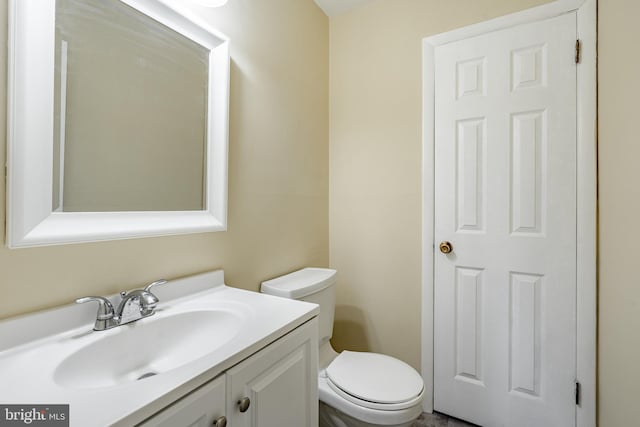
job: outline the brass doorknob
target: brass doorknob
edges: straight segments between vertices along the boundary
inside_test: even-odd
[[[238,400],[237,404],[240,411],[241,412],[243,413],[247,411],[250,405],[250,399],[247,397],[243,397],[242,399]]]
[[[452,252],[453,251],[453,247],[451,243],[447,241],[444,241],[440,243],[439,247],[440,251],[444,254],[448,254]]]

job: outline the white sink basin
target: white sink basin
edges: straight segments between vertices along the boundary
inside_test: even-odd
[[[63,387],[82,388],[97,388],[110,387],[155,376],[180,367],[213,352],[234,338],[243,327],[242,315],[236,312],[217,309],[182,312],[162,317],[153,318],[158,314],[146,319],[106,331],[96,332],[94,334],[104,334],[100,339],[80,348],[62,360],[54,371],[54,381]]]

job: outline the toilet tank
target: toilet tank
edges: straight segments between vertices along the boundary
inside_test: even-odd
[[[332,336],[334,318],[335,296],[336,270],[321,268],[305,268],[295,272],[266,281],[261,283],[261,292],[267,294],[314,303],[320,305],[320,313],[318,317],[320,345],[329,340]]]

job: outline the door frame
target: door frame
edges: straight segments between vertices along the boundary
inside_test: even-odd
[[[437,46],[499,30],[552,18],[573,11],[577,11],[577,31],[581,46],[581,58],[577,68],[577,255],[576,277],[577,289],[576,312],[576,379],[580,384],[580,400],[576,408],[576,427],[596,427],[597,285],[597,45],[597,0],[557,0],[544,5],[429,37],[423,39],[423,130],[422,153],[422,278],[421,361],[422,375],[426,383],[423,408],[427,412],[433,412],[434,379],[434,257],[435,253],[434,224],[435,108],[434,53]]]

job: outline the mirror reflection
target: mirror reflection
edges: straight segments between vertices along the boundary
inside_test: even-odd
[[[117,0],[57,0],[55,34],[55,92],[53,192],[53,210],[59,212],[181,211],[205,209],[207,119],[209,50]]]

